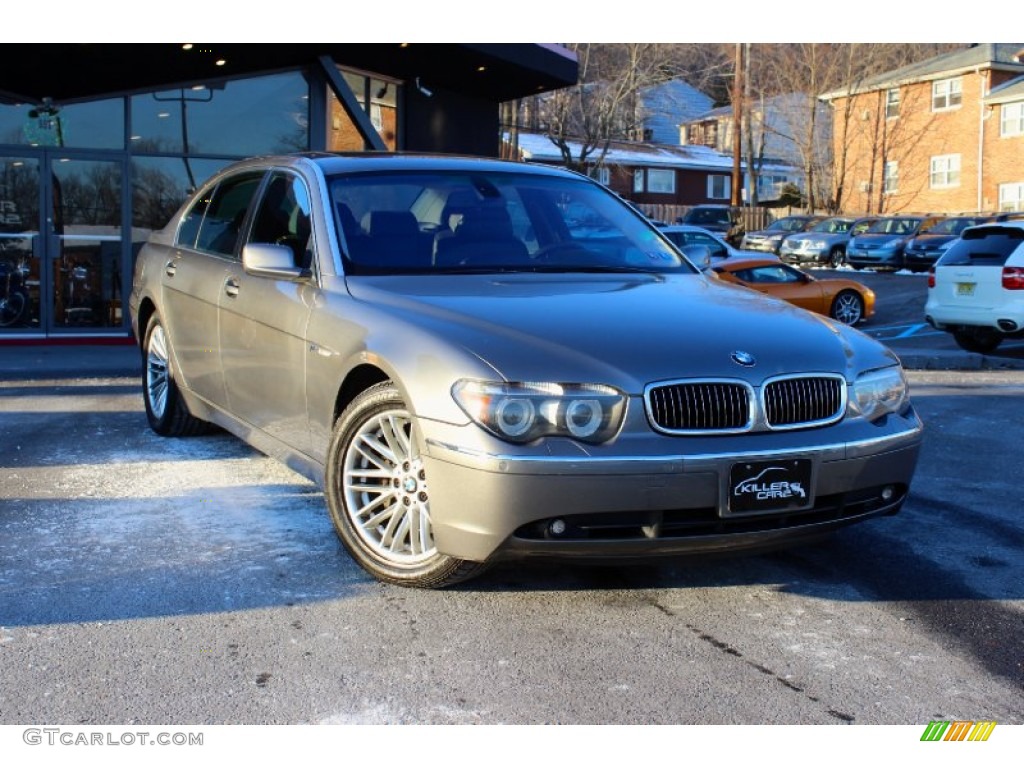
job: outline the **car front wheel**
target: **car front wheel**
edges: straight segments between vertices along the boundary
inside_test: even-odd
[[[148,422],[153,431],[162,436],[177,437],[202,434],[208,430],[210,424],[193,416],[182,398],[172,373],[170,341],[160,317],[154,314],[149,321],[144,339],[143,396]]]
[[[428,480],[418,445],[415,422],[393,382],[384,382],[365,391],[352,402],[337,421],[328,452],[325,487],[328,506],[335,529],[345,548],[362,568],[381,581],[410,587],[440,588],[465,580],[483,570],[484,564],[458,559],[439,553],[434,542],[430,510]]]
[[[833,302],[831,309],[830,316],[838,321],[848,325],[853,325],[860,321],[864,315],[864,303],[862,298],[858,294],[853,291],[842,291],[836,297]]]
[[[829,266],[833,269],[839,268],[845,260],[845,254],[842,248],[837,246],[832,249],[829,254],[828,259]]]

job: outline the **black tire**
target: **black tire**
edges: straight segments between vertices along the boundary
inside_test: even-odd
[[[364,391],[347,407],[336,423],[328,451],[325,478],[325,493],[329,510],[337,535],[348,552],[361,567],[378,580],[407,587],[442,588],[465,580],[485,570],[486,564],[463,560],[439,553],[434,544],[430,518],[427,480],[415,435],[416,425],[393,382],[383,382]]]
[[[953,331],[954,341],[965,351],[983,354],[992,352],[999,347],[1003,340],[1003,335],[992,329],[979,327]]]
[[[185,403],[175,382],[172,369],[170,340],[158,315],[154,314],[147,325],[143,346],[143,361],[142,384],[147,419],[152,430],[161,436],[174,437],[192,436],[207,433],[210,424],[193,416]]]
[[[829,313],[832,318],[851,326],[859,322],[864,318],[865,306],[863,298],[853,290],[842,290],[834,299]]]
[[[828,256],[828,264],[832,269],[836,269],[843,265],[845,258],[845,252],[841,247],[837,246],[831,249]]]

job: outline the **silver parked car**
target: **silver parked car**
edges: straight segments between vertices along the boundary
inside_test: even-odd
[[[820,221],[805,231],[787,236],[782,241],[779,252],[780,259],[790,264],[801,265],[806,263],[827,265],[835,270],[844,263],[847,246],[851,239],[867,230],[878,219],[872,218],[856,218],[834,217]]]
[[[568,171],[499,161],[378,154],[305,154],[242,161],[213,177],[147,242],[138,259],[129,310],[144,359],[143,392],[149,424],[160,435],[188,435],[214,422],[321,483],[336,532],[355,561],[381,581],[435,588],[465,579],[500,559],[544,557],[633,561],[686,553],[750,550],[805,541],[843,525],[897,511],[905,500],[917,461],[922,431],[897,357],[872,339],[844,325],[702,274],[646,219],[596,182]]]

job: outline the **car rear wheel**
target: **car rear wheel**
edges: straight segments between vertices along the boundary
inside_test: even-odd
[[[343,545],[362,568],[381,581],[410,587],[441,588],[464,580],[484,570],[484,564],[454,558],[438,552],[433,537],[427,477],[419,448],[416,424],[393,383],[384,382],[365,391],[352,402],[337,421],[327,457],[325,491],[333,525]]]
[[[171,437],[191,436],[201,434],[209,429],[208,423],[192,415],[182,397],[173,376],[170,342],[165,329],[158,315],[154,314],[149,321],[144,339],[143,395],[149,426],[159,435]]]
[[[832,248],[829,253],[828,260],[829,266],[834,269],[835,269],[841,266],[845,260],[845,254],[842,248],[838,246]]]
[[[959,330],[953,332],[954,341],[965,351],[984,354],[992,352],[999,347],[1004,337],[993,329],[979,327]]]
[[[864,300],[855,292],[850,290],[840,291],[833,302],[830,313],[831,317],[847,325],[854,325],[864,317]]]

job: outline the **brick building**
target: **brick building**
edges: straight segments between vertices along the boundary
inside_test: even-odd
[[[833,108],[833,145],[836,186],[841,207],[848,212],[889,214],[915,212],[950,213],[1024,209],[1024,43],[979,44],[879,75],[855,87],[821,95]]]

